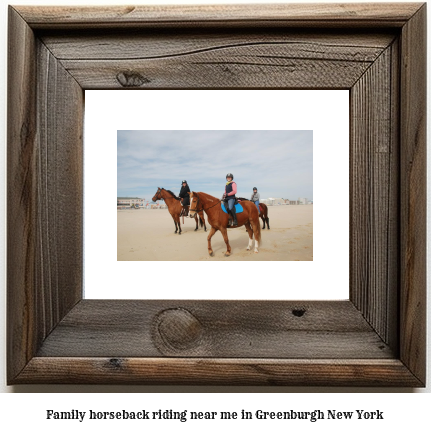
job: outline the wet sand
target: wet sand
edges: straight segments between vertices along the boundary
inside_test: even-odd
[[[117,261],[176,261],[180,260],[189,261],[216,260],[273,261],[313,261],[313,205],[297,205],[295,206],[273,206],[268,208],[268,214],[270,225],[270,229],[261,230],[263,239],[259,245],[259,253],[254,253],[254,241],[252,251],[247,251],[248,237],[245,227],[241,227],[228,230],[229,241],[232,249],[231,256],[225,257],[226,246],[219,230],[212,238],[212,246],[215,256],[209,257],[207,249],[207,238],[210,228],[206,215],[207,233],[202,227],[195,231],[195,220],[185,217],[181,235],[174,234],[175,228],[173,220],[167,209],[137,210],[117,210]]]

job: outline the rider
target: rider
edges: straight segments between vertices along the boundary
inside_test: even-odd
[[[233,218],[233,223],[230,224],[230,226],[237,226],[237,220],[235,206],[234,206],[236,199],[237,186],[235,182],[233,182],[233,178],[234,178],[232,173],[228,173],[226,176],[227,184],[226,182],[225,191],[223,197],[226,201],[225,207],[228,214],[231,213]]]
[[[188,185],[186,180],[182,180],[182,186],[180,191],[179,196],[181,199],[181,204],[183,205],[184,209],[184,215],[187,216],[188,214],[188,206],[190,205],[190,201],[189,197],[190,189]]]
[[[255,203],[257,207],[259,214],[260,214],[259,204],[260,198],[260,194],[258,192],[256,187],[253,188],[253,193],[251,197],[251,201]]]

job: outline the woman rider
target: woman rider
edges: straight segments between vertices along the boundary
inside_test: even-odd
[[[257,207],[259,214],[260,214],[259,204],[260,198],[260,194],[258,192],[256,187],[253,188],[253,193],[251,197],[251,201],[254,202]]]
[[[228,173],[226,176],[227,184],[226,182],[225,191],[223,197],[226,201],[225,207],[228,214],[231,213],[233,218],[233,223],[230,224],[230,226],[237,226],[237,220],[235,206],[234,206],[236,199],[237,186],[235,182],[233,182],[233,178],[234,178],[232,173]]]
[[[186,180],[182,180],[182,186],[179,195],[180,199],[181,197],[181,202],[184,208],[184,215],[187,216],[188,214],[188,206],[190,205],[190,201],[189,197],[190,189],[188,185]]]

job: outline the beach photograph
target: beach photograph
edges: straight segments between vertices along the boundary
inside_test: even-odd
[[[117,261],[313,261],[313,130],[117,130]]]

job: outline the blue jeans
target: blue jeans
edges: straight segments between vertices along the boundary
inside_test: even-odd
[[[259,214],[260,214],[259,204],[259,200],[258,200],[254,202],[256,204]]]
[[[228,205],[228,209],[231,210],[232,210],[233,206],[234,208],[235,199],[228,199],[227,203]]]

